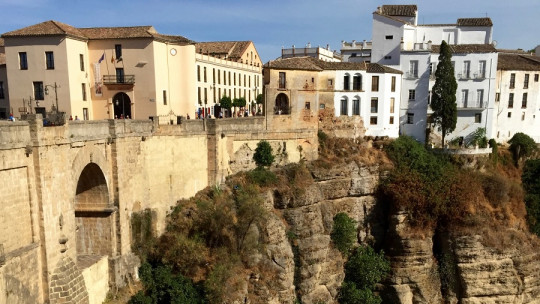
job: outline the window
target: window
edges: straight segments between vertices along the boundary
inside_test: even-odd
[[[199,81],[200,83],[201,79],[200,66],[198,64],[197,69],[197,81]]]
[[[509,93],[509,97],[508,108],[513,108],[514,98],[514,93]]]
[[[333,87],[333,79],[328,79],[328,87],[331,88]]]
[[[414,113],[407,113],[407,124],[414,124]]]
[[[213,83],[215,84],[216,82],[216,72],[214,67],[213,69],[213,73],[212,77],[213,75],[212,82]]]
[[[248,86],[251,87],[251,74],[248,78]],[[314,82],[314,80],[312,77],[312,82]]]
[[[349,74],[345,74],[344,79],[344,87],[343,85],[344,90],[350,90],[350,76]]]
[[[204,103],[206,104],[208,101],[208,99],[207,96],[208,98],[207,94],[208,96],[207,92],[207,88],[204,88]]]
[[[85,71],[84,58],[83,54],[81,54],[79,55],[80,63],[80,69],[81,71]]]
[[[83,108],[83,120],[89,120],[88,108]]]
[[[230,86],[232,84],[231,79],[231,73],[229,70],[228,75],[228,82]]]
[[[353,90],[357,91],[361,91],[362,89],[362,76],[359,74],[355,74],[353,78]]]
[[[218,91],[218,97],[220,100],[222,96],[221,93],[221,88],[219,88]]]
[[[415,100],[415,90],[413,89],[414,90],[409,90],[409,101],[411,101]]]
[[[201,104],[202,104],[201,95],[201,89],[202,88],[198,87],[198,103]]]
[[[409,66],[409,77],[412,78],[418,78],[418,61],[410,61]]]
[[[225,70],[223,73],[224,83],[224,85],[227,85],[227,75]]]
[[[396,90],[396,76],[392,76],[391,81],[391,92],[395,92]]]
[[[370,112],[373,113],[378,113],[378,98],[376,97],[372,97],[371,100],[371,107]]]
[[[357,55],[357,53],[352,53],[350,57],[356,57]]]
[[[468,79],[470,78],[470,61],[464,61],[463,64],[463,78]]]
[[[4,91],[4,87],[3,82],[0,81],[0,99],[4,99],[5,98]]]
[[[390,113],[394,113],[395,111],[395,99],[396,98],[392,97],[390,99]]]
[[[389,119],[389,124],[394,124],[394,116],[390,116]]]
[[[433,63],[429,63],[429,74],[432,75],[434,73],[433,68]]]
[[[483,107],[483,102],[484,90],[482,89],[478,90],[477,91],[477,106],[479,107]]]
[[[511,114],[513,113],[509,112],[508,111],[507,117],[510,118],[511,118]]]
[[[310,102],[305,102],[305,110],[310,110]]]
[[[521,120],[524,121],[525,119],[525,112],[523,112],[522,115]]]
[[[480,113],[475,113],[475,123],[481,123],[482,118],[482,114]]]
[[[54,53],[50,51],[46,52],[45,51],[46,63],[46,69],[50,70],[53,69],[54,69]]]
[[[284,72],[279,72],[279,88],[281,89],[285,89],[286,87],[286,73]]]
[[[27,54],[26,52],[19,52],[19,58],[20,70],[26,70],[28,69]]]
[[[379,76],[372,76],[372,89],[371,87],[372,92],[378,92],[379,88]]]
[[[360,99],[359,97],[355,97],[353,100],[353,115],[360,115]]]
[[[498,102],[500,101],[500,93],[496,93],[495,97],[495,101]]]
[[[393,35],[386,35],[385,38],[387,40],[392,40],[393,39]]]
[[[218,79],[218,84],[221,84],[221,74],[219,68],[217,73]]]
[[[121,58],[122,58],[122,48],[121,44],[116,44],[115,47],[115,52],[116,58],[117,60]]]
[[[528,89],[529,83],[529,74],[525,74],[524,83],[524,89]]]
[[[539,81],[539,74],[535,74],[534,77],[534,81],[537,82]]]
[[[236,85],[236,73],[233,73],[233,80],[235,87]]]
[[[431,104],[432,92],[433,91],[428,91],[428,93],[427,100],[429,106]]]
[[[167,105],[167,91],[165,90],[163,90],[163,104],[166,105]]]
[[[326,104],[322,103],[319,105],[319,109],[325,109],[325,105]]]
[[[207,71],[206,67],[203,68],[203,73],[204,81],[206,84],[207,80]]]
[[[34,99],[37,100],[44,100],[44,91],[43,82],[33,82],[34,92]]]
[[[386,55],[388,56],[384,56],[384,59],[387,60],[389,60],[393,57]]]
[[[511,73],[510,78],[510,87],[508,88],[513,89],[515,88],[515,78],[516,74],[515,73]]]
[[[482,60],[483,61],[479,61],[479,66],[477,78],[484,79],[485,77],[485,73],[486,61]]]
[[[349,115],[348,114],[348,101],[347,97],[342,97],[341,102],[340,115],[345,116]]]
[[[371,116],[370,119],[370,125],[377,125],[377,117],[375,116]]]
[[[86,87],[85,83],[82,83],[82,87],[81,85],[82,91],[82,99],[83,101],[87,101]]]
[[[462,90],[462,104],[464,108],[467,108],[468,106],[468,90]]]
[[[522,104],[522,108],[526,108],[527,106],[527,97],[528,93],[523,93]]]
[[[124,83],[124,69],[122,68],[116,68],[116,77],[117,83]]]

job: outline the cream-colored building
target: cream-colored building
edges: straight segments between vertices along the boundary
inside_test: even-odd
[[[4,119],[8,118],[12,110],[11,110],[9,102],[9,96],[7,88],[7,76],[6,65],[4,45],[4,39],[0,38],[0,119]]]
[[[262,93],[262,63],[253,42],[249,41],[230,41],[228,42],[204,42],[195,44],[196,52],[195,58],[196,62],[197,99],[193,104],[197,109],[195,115],[219,117],[220,109],[220,99],[224,96],[228,96],[232,99],[239,98],[245,98],[249,113],[253,113],[257,96]]]
[[[160,34],[150,26],[99,28],[77,28],[55,21],[48,21],[3,34],[5,42],[6,64],[11,107],[19,109],[21,113],[39,111],[51,112],[57,105],[59,110],[74,118],[83,119],[105,119],[125,117],[144,119],[158,116],[161,123],[176,123],[176,116],[196,110],[189,101],[196,99],[195,76],[195,50],[194,43],[184,37]]]

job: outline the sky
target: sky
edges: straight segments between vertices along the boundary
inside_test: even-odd
[[[494,24],[493,39],[497,41],[497,48],[514,49],[521,48],[527,50],[535,47],[540,44],[540,24],[538,20],[540,13],[540,0],[422,0],[414,1],[392,0],[383,1],[367,0],[272,0],[268,1],[260,0],[119,0],[112,1],[98,0],[88,1],[76,0],[0,0],[0,34],[49,20],[55,20],[77,27],[125,26],[153,25],[159,33],[183,36],[195,41],[226,41],[249,40],[253,41],[264,63],[280,56],[282,47],[290,48],[293,44],[297,47],[304,47],[309,42],[313,46],[330,44],[330,49],[339,51],[342,41],[355,41],[371,40],[372,32],[372,13],[379,6],[386,4],[417,4],[419,12],[419,24],[455,23],[458,18],[467,17],[490,17]]]

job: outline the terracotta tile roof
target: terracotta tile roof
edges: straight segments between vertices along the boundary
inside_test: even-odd
[[[86,37],[82,34],[80,30],[72,26],[53,20],[50,20],[37,24],[13,31],[2,34],[2,37],[18,37],[41,36],[53,36],[64,35],[73,37],[77,38],[86,39]]]
[[[493,26],[492,20],[488,17],[483,17],[485,18],[459,18],[457,21],[457,25],[460,26]]]
[[[311,57],[292,57],[294,58],[279,59],[265,63],[264,67],[273,69],[294,70],[308,70],[312,71],[335,70],[364,70],[370,73],[389,73],[402,74],[400,70],[393,69],[389,67],[374,63],[340,62],[327,62]]]
[[[500,53],[517,54],[521,54],[526,55],[528,54],[525,50],[521,49],[497,49],[500,55]]]
[[[489,53],[498,52],[492,44],[461,44],[459,45],[449,45],[453,53],[461,54],[466,53]],[[435,53],[440,53],[440,45],[432,45],[432,52]]]
[[[0,65],[5,65],[6,63],[6,57],[5,53],[0,53]]]
[[[380,9],[380,14],[390,16],[397,16],[416,17],[417,7],[416,5],[383,5]]]
[[[180,36],[166,35],[157,33],[157,32],[153,26],[133,26],[131,27],[106,27],[84,28],[80,28],[80,31],[85,35],[91,40],[104,39],[120,39],[143,38],[148,38],[172,42],[185,43],[192,43],[192,41],[184,37]]]
[[[202,42],[196,43],[196,52],[203,54],[217,55],[234,59],[240,59],[244,52],[251,43],[251,41],[223,41],[221,42]]]
[[[512,54],[504,53],[499,53],[498,58],[497,70],[505,70],[528,71],[540,71],[540,57],[529,55]]]

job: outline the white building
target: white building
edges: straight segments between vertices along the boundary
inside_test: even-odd
[[[500,142],[505,142],[512,138],[515,133],[520,132],[524,133],[530,136],[538,143],[540,143],[540,57],[522,54],[517,54],[499,53],[498,60],[497,78],[496,87],[496,115],[494,121],[494,127],[496,130],[496,140]]]
[[[433,75],[438,62],[439,46],[444,40],[451,46],[458,88],[456,93],[458,106],[458,119],[456,130],[447,137],[449,140],[456,137],[468,137],[479,128],[485,128],[488,138],[494,137],[494,133],[492,121],[494,113],[494,91],[497,62],[497,53],[492,44],[492,21],[488,18],[459,18],[455,24],[418,24],[418,11],[416,5],[384,5],[373,12],[372,47],[371,60],[403,71],[401,115],[400,121],[402,134],[410,135],[421,141],[426,141],[426,129],[430,127],[428,122],[431,111],[429,105],[431,88],[435,82]]]
[[[337,52],[330,50],[328,43],[325,49],[319,46],[313,48],[309,42],[304,48],[296,48],[293,44],[292,48],[282,48],[282,52],[281,59],[291,58],[296,57],[310,57],[329,62],[342,62],[342,57]]]
[[[345,62],[371,62],[372,42],[364,40],[361,42],[357,42],[355,39],[350,42],[342,41],[342,46],[340,52],[341,52],[342,60]]]

